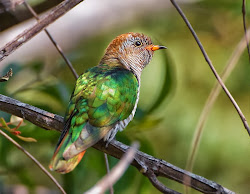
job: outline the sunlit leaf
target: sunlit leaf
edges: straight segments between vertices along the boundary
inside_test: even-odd
[[[11,115],[10,122],[11,124],[15,126],[19,125],[20,122],[22,122],[20,126],[24,126],[27,124],[23,122],[23,118],[18,117],[14,115]]]

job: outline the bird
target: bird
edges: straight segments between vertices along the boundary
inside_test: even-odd
[[[118,131],[122,131],[134,117],[139,99],[141,80],[141,74],[143,69],[148,65],[152,58],[154,51],[167,48],[165,46],[155,45],[152,43],[151,38],[141,33],[130,32],[117,36],[108,46],[98,65],[88,69],[85,73],[81,74],[77,80],[71,96],[64,120],[64,126],[49,167],[50,169],[63,174],[70,172],[78,165],[85,153],[86,149],[97,143],[99,140],[103,139],[107,146],[115,136]]]

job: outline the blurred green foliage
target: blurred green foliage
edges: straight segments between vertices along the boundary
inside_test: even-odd
[[[176,11],[173,9],[142,17],[138,16],[122,27],[109,29],[87,40],[83,40],[71,51],[66,53],[79,74],[88,68],[97,65],[108,43],[117,35],[130,31],[143,32],[169,48],[166,52],[156,52],[151,64],[143,71],[139,106],[135,118],[129,125],[123,133],[118,133],[117,139],[122,142],[128,144],[135,140],[139,141],[141,145],[140,150],[154,156],[165,160],[181,168],[185,167],[194,130],[207,97],[215,82],[215,79],[190,33]],[[250,169],[249,138],[234,108],[223,92],[219,97],[207,121],[200,148],[194,168],[194,172],[218,183],[238,193],[249,193],[250,187]],[[46,64],[41,60],[34,61],[29,64],[14,63],[7,66],[3,72],[7,72],[10,66],[13,70],[13,77],[7,82],[1,84],[0,93],[63,116],[75,81],[73,76],[62,59],[58,58],[53,64]],[[235,47],[243,35],[241,8],[241,1],[229,0],[205,0],[189,5],[182,6],[185,12],[213,62],[218,72],[222,71]],[[57,192],[55,185],[23,154],[4,138],[0,136],[0,193],[2,188],[17,184],[25,184],[33,194],[37,186],[43,186]],[[95,184],[106,173],[103,154],[95,149],[90,148],[81,162],[73,172],[66,175],[53,174],[63,186],[68,193],[81,193]],[[249,77],[250,67],[246,51],[240,59],[235,69],[226,84],[245,114],[246,118],[250,121],[250,75]],[[22,135],[30,136],[38,140],[37,144],[23,142],[13,137],[35,156],[44,166],[48,166],[50,159],[59,136],[58,132],[42,130],[26,121],[27,125],[21,128]],[[116,193],[146,194],[159,193],[144,176],[139,173],[135,168],[129,167],[123,177],[115,184],[114,188]],[[183,193],[183,186],[167,179],[159,179],[167,186]],[[118,163],[117,159],[109,157],[111,167]],[[0,112],[0,116],[8,120],[10,115]],[[249,21],[250,14],[246,14]],[[192,194],[198,192],[192,190]],[[248,4],[247,13],[250,9]]]

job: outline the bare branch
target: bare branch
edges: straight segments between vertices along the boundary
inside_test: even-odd
[[[44,17],[38,22],[33,26],[27,30],[26,30],[20,34],[14,39],[8,43],[2,48],[0,50],[0,61],[1,61],[9,55],[19,47],[29,40],[46,27],[60,17],[70,10],[79,3],[83,1],[84,0],[65,0],[57,6],[52,10]]]
[[[19,144],[9,136],[1,130],[0,129],[0,134],[10,141],[12,143],[19,149],[27,155],[41,170],[52,180],[63,194],[67,194],[66,193],[59,183],[57,181],[45,168],[37,159],[36,161],[36,158],[32,155]]]
[[[0,27],[0,31],[3,31],[9,28],[26,20],[27,20],[32,17],[28,10],[22,8],[24,7],[20,6],[17,6],[17,4],[22,3],[23,0],[0,0],[0,16],[1,20]],[[48,10],[62,2],[62,0],[52,0],[54,1],[48,0],[44,0],[46,1],[37,1],[35,5],[34,4],[34,8],[38,14]]]
[[[223,89],[234,106],[238,113],[243,123],[245,128],[250,136],[250,129],[246,119],[240,108],[225,85],[220,77],[216,71],[212,63],[203,46],[191,25],[185,15],[181,9],[175,1],[176,0],[170,0],[181,16],[191,32],[195,39],[204,57],[208,64],[215,76],[219,83]]]
[[[232,192],[218,184],[203,177],[194,174],[177,167],[163,160],[154,157],[142,152],[138,151],[137,152],[131,165],[135,166],[141,173],[148,177],[147,171],[150,170],[157,176],[165,177],[171,179],[180,183],[185,184],[195,189],[204,193],[227,193]],[[40,127],[49,130],[55,130],[60,131],[63,127],[63,117],[40,109],[11,98],[0,94],[0,110],[4,111],[11,114],[15,115],[27,120]],[[114,157],[120,159],[123,155],[130,147],[120,142],[115,140],[111,141],[108,147],[106,147],[106,143],[101,140],[96,144],[93,147]],[[191,182],[185,182],[184,176],[190,177]]]
[[[133,143],[131,147],[129,149],[124,155],[119,162],[111,171],[111,172],[101,179],[96,185],[86,192],[84,193],[87,194],[98,194],[103,193],[110,187],[116,183],[118,179],[122,176],[127,168],[134,158],[135,153],[136,155],[136,150],[138,149],[139,145],[138,143]]]
[[[33,106],[23,103],[19,101],[0,94],[0,110],[17,116],[29,121],[34,124],[38,126],[47,130],[54,130],[61,131],[63,127],[63,117],[60,116],[37,108]]]

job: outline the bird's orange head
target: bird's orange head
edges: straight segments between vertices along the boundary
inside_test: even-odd
[[[103,64],[105,63],[109,65],[121,65],[125,68],[131,70],[138,76],[140,76],[141,72],[150,61],[152,58],[154,51],[161,49],[165,49],[166,47],[164,46],[154,45],[149,37],[143,34],[130,32],[130,33],[123,34],[118,36],[111,42],[107,48],[105,53],[100,63]]]

